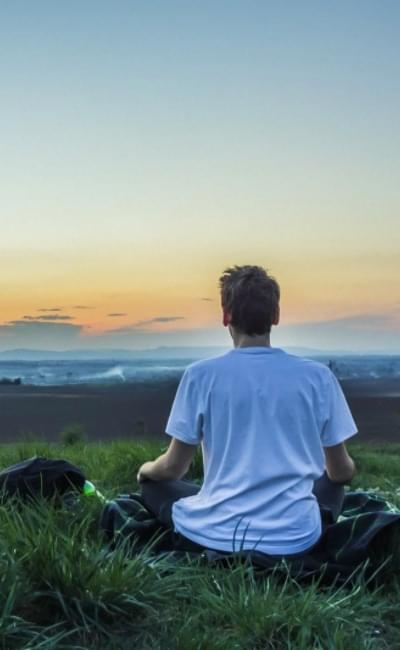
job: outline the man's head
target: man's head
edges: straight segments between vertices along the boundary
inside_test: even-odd
[[[270,334],[271,326],[279,323],[279,310],[280,288],[276,280],[263,268],[258,266],[245,265],[226,268],[218,280],[221,293],[221,304],[223,311],[223,324],[232,326],[235,331],[250,336],[260,336]]]

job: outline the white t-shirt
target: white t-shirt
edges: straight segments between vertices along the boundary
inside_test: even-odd
[[[173,530],[210,549],[233,551],[252,549],[272,555],[300,553],[313,546],[321,536],[321,518],[318,503],[312,491],[314,482],[326,469],[323,448],[338,444],[357,433],[357,428],[339,383],[329,368],[321,363],[286,353],[283,349],[270,347],[237,347],[219,356],[195,362],[187,367],[181,379],[166,427],[166,433],[188,444],[202,444],[204,481],[198,494],[177,500],[172,507]]]

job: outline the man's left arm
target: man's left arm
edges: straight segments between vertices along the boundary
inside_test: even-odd
[[[140,468],[137,475],[137,482],[139,483],[146,479],[150,479],[154,481],[166,480],[170,479],[175,480],[181,479],[185,475],[189,469],[196,452],[197,445],[184,443],[176,438],[172,438],[170,445],[167,451],[155,460],[145,462]]]
[[[183,477],[188,470],[195,454],[197,446],[201,443],[202,436],[203,413],[200,387],[196,378],[193,374],[193,369],[189,366],[185,370],[178,387],[166,426],[165,432],[173,438],[167,451],[154,461],[150,461],[142,465],[137,476],[138,483],[143,478],[148,478],[155,481],[172,479],[177,480]]]

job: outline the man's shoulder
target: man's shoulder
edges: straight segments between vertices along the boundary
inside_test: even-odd
[[[288,362],[291,363],[298,368],[299,372],[303,372],[306,374],[311,374],[318,375],[324,378],[331,372],[328,366],[322,362],[306,357],[294,355],[295,354],[286,353],[285,356]]]
[[[273,367],[275,373],[280,366],[283,372],[293,373],[294,375],[312,378],[318,377],[324,384],[330,372],[331,372],[328,366],[317,360],[292,354],[280,348],[280,355],[275,357],[275,362]],[[223,373],[227,370],[226,366],[232,365],[232,371],[235,371],[235,358],[229,350],[224,353],[211,357],[194,361],[186,367],[186,372],[193,378],[198,378],[212,375],[219,371]]]
[[[226,363],[228,356],[228,350],[227,352],[211,357],[206,358],[198,360],[193,362],[187,366],[186,371],[193,375],[202,374],[203,372],[207,372],[214,369],[222,364]]]

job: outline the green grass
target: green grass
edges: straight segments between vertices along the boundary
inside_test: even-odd
[[[44,503],[37,506],[7,504],[0,507],[0,648],[56,649],[79,648],[85,649],[202,650],[304,650],[319,649],[346,650],[400,648],[400,622],[399,618],[400,574],[394,571],[387,583],[373,589],[360,577],[354,585],[338,588],[324,587],[317,582],[301,586],[288,576],[283,579],[274,574],[260,578],[249,565],[234,561],[231,569],[207,566],[198,559],[174,568],[163,559],[154,561],[150,547],[132,558],[124,547],[109,555],[97,528],[102,505],[95,497],[82,499],[77,510],[55,509]],[[116,442],[69,446],[28,443],[0,446],[0,468],[36,454],[67,459],[79,466],[108,498],[125,491],[138,491],[135,477],[138,467],[145,461],[155,457],[167,447],[156,443]],[[351,488],[378,490],[400,508],[400,445],[367,446],[350,444],[349,449],[359,469]],[[203,475],[200,448],[187,478],[200,482]]]

